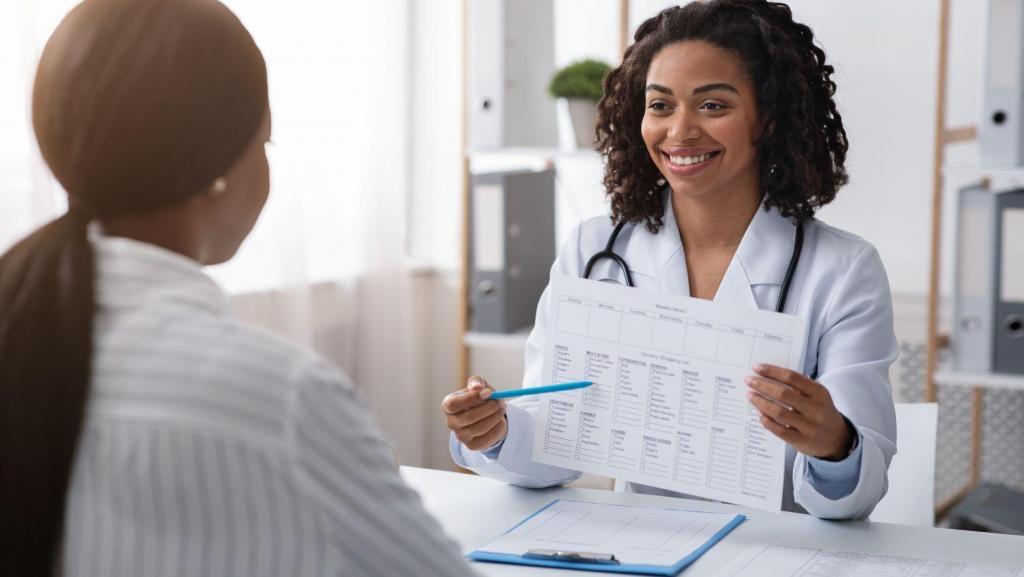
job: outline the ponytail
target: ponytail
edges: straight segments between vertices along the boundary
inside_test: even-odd
[[[0,575],[37,576],[54,575],[53,560],[62,535],[65,499],[90,383],[94,302],[94,255],[87,237],[87,218],[71,211],[37,230],[0,257],[0,520]]]
[[[137,214],[174,204],[205,189],[244,155],[268,110],[265,60],[247,30],[229,9],[216,0],[82,0],[57,26],[41,55],[33,87],[32,120],[41,155],[69,197],[70,211],[23,239],[0,258],[0,576],[51,576],[62,546],[65,506],[92,376],[95,281],[94,254],[86,232],[89,220]]]

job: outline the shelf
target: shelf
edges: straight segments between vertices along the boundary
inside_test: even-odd
[[[942,169],[943,173],[949,175],[970,175],[975,174],[985,176],[996,176],[1012,178],[1024,178],[1024,166],[1020,167],[1001,167],[987,166],[974,163],[946,163]]]
[[[947,386],[995,388],[1017,390],[1024,390],[1024,375],[981,373],[967,373],[948,370],[940,370],[933,375],[933,379],[936,384]]]
[[[524,330],[512,333],[491,333],[471,331],[466,332],[463,336],[463,344],[469,347],[505,348],[517,350],[521,352],[525,346],[529,333],[530,329],[524,329]]]
[[[506,147],[493,149],[470,149],[465,151],[470,163],[470,173],[475,174],[516,170],[529,170],[540,171],[552,167],[557,161],[565,159],[592,159],[600,162],[600,155],[593,149],[563,149],[552,147]]]
[[[972,164],[946,164],[942,170],[943,176],[954,179],[980,179],[985,178],[990,181],[990,189],[997,193],[1014,188],[1024,186],[1024,167],[989,167]]]

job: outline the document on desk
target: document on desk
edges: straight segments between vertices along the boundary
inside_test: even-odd
[[[806,329],[804,319],[767,311],[740,309],[697,299],[569,277],[555,277],[550,287],[552,294],[543,371],[545,382],[593,381],[591,388],[540,397],[532,457],[539,462],[627,480],[696,496],[776,511],[781,509],[785,459],[785,443],[764,429],[755,408],[747,400],[744,379],[756,362],[795,368],[802,366]]]
[[[748,548],[725,567],[716,577],[1024,577],[1024,567],[1004,567],[958,562],[832,550],[809,549],[757,544]]]
[[[616,572],[674,575],[694,561],[745,520],[741,515],[561,500],[555,500],[494,541],[469,554],[469,558],[476,560],[555,566],[560,563],[530,557],[529,552],[554,551],[614,555]]]

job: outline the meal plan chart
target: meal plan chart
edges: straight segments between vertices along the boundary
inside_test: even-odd
[[[767,363],[795,369],[802,365],[806,328],[800,317],[718,304],[708,301],[570,277],[553,278],[543,373],[551,383],[585,380],[594,382],[589,388],[540,396],[532,456],[538,462],[622,479],[706,498],[777,511],[781,509],[786,445],[762,427],[757,411],[746,398],[747,387],[743,381],[755,363]]]

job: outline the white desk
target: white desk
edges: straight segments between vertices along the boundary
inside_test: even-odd
[[[832,549],[1015,566],[1024,565],[1024,537],[1011,536],[866,522],[833,522],[793,513],[774,514],[731,505],[589,489],[557,488],[534,490],[507,485],[474,475],[409,467],[402,467],[402,476],[422,496],[426,508],[437,517],[448,533],[467,552],[486,544],[547,503],[557,498],[747,514],[748,520],[681,574],[685,577],[713,576],[731,559],[749,545],[758,542],[789,546]],[[555,575],[595,575],[591,572],[558,570],[489,563],[473,563],[479,574],[492,576],[533,575],[551,577]]]

